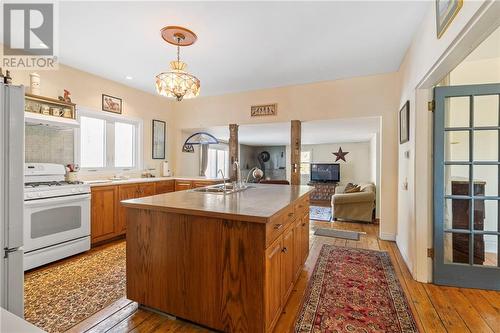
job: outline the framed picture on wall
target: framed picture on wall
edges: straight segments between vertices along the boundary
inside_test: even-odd
[[[152,123],[152,159],[165,159],[165,153],[166,131],[166,122],[159,120],[154,120],[153,118]]]
[[[122,99],[117,97],[109,96],[111,95],[102,94],[102,110],[105,111],[120,114],[122,113]]]
[[[409,113],[410,109],[409,105],[409,101],[406,101],[406,102],[402,108],[399,113],[399,125],[400,145],[409,141],[410,132],[409,127],[410,129],[410,122]]]
[[[463,0],[435,0],[436,8],[436,28],[438,40],[442,36],[453,20],[463,6]]]

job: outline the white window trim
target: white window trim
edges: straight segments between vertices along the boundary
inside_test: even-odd
[[[80,117],[85,116],[103,119],[105,120],[122,122],[126,123],[130,123],[137,126],[138,130],[136,137],[136,150],[135,154],[136,166],[133,168],[113,167],[95,168],[81,168],[81,173],[110,172],[137,171],[143,169],[143,120],[140,118],[115,114],[104,111],[99,111],[90,108],[78,106],[77,109],[77,121],[80,122]],[[74,132],[74,155],[75,164],[81,165],[80,154],[81,145],[80,142],[80,128],[78,127]],[[111,158],[107,152],[106,155],[106,162],[108,165]]]

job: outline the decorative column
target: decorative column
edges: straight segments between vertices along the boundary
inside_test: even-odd
[[[300,167],[301,149],[301,122],[298,120],[292,120],[291,123],[291,162],[291,173],[290,171],[291,177],[291,185],[300,185],[301,181]]]
[[[229,137],[229,164],[230,162],[229,170],[229,174],[231,181],[237,181],[237,171],[234,169],[233,164],[235,161],[239,161],[238,154],[239,150],[238,131],[238,127],[240,127],[236,124],[230,124],[229,127],[230,136]]]

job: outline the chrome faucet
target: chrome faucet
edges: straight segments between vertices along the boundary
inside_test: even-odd
[[[226,178],[224,174],[224,171],[222,169],[218,169],[217,174],[218,176],[220,172],[221,175],[223,180],[224,192],[225,194],[226,192]]]

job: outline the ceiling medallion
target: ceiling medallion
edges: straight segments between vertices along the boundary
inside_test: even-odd
[[[173,45],[177,46],[177,60],[171,61],[170,64],[170,71],[161,73],[156,76],[156,90],[158,94],[170,98],[174,98],[178,101],[193,98],[198,96],[200,92],[200,80],[190,73],[186,72],[187,64],[180,60],[180,47],[192,45],[198,39],[195,33],[185,28],[176,26],[168,26],[161,29],[161,37],[167,42]]]

